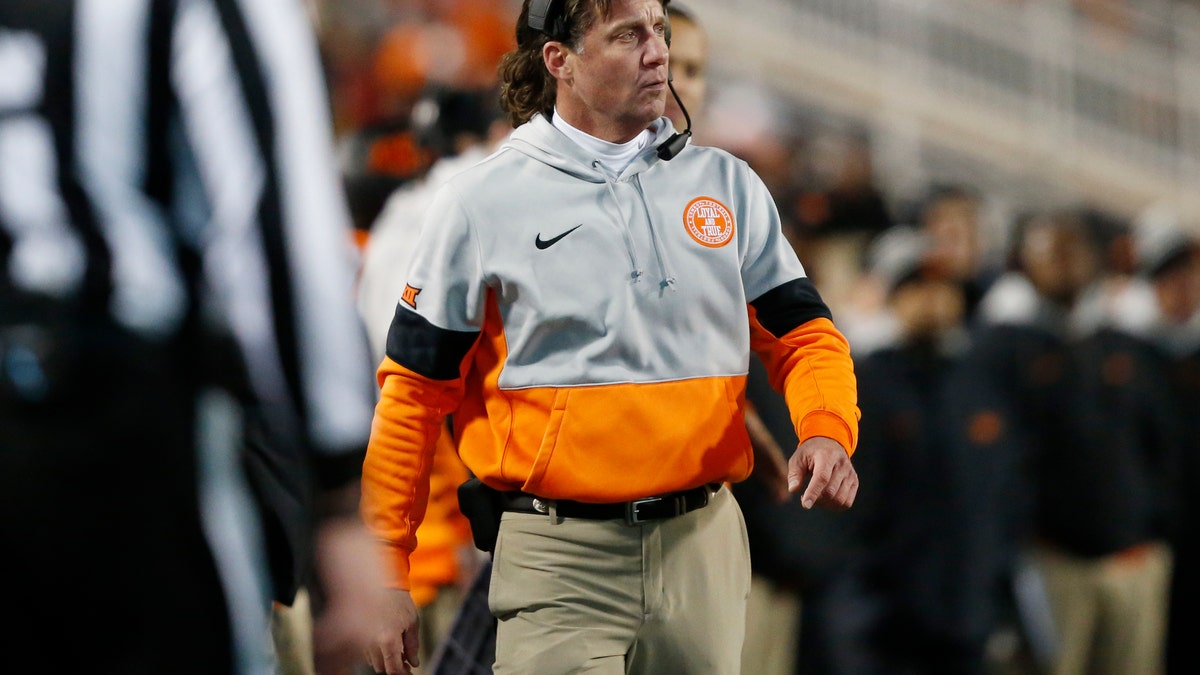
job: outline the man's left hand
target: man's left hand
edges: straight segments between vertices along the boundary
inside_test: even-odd
[[[833,439],[825,437],[812,437],[801,443],[788,461],[788,490],[792,493],[797,493],[808,479],[808,485],[800,499],[805,509],[818,505],[837,511],[851,508],[859,485],[859,480],[846,449]]]

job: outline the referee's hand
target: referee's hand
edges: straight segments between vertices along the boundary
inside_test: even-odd
[[[859,480],[846,449],[835,440],[825,437],[812,437],[801,443],[788,461],[788,490],[792,493],[799,492],[807,479],[808,485],[800,499],[805,509],[818,505],[837,511],[848,509],[853,505],[859,484]]]
[[[316,562],[316,579],[311,590],[314,614],[313,647],[316,670],[324,675],[345,675],[356,672],[363,662],[364,651],[372,645],[379,625],[391,609],[380,592],[387,584],[378,540],[370,533],[357,513],[322,518],[318,525],[315,538]]]

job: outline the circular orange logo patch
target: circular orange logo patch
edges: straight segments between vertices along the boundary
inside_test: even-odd
[[[697,242],[707,247],[716,248],[726,245],[732,238],[734,231],[734,220],[731,213],[725,205],[709,197],[699,197],[692,200],[685,209],[684,222],[690,236]]]

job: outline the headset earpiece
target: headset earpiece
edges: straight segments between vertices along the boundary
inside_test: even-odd
[[[531,0],[528,13],[527,25],[531,28],[546,35],[554,40],[563,41],[569,36],[566,23],[566,19],[562,0]]]

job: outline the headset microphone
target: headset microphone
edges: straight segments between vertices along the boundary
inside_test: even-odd
[[[685,119],[686,127],[684,131],[676,133],[657,147],[657,154],[663,161],[668,161],[674,158],[685,146],[692,133],[691,128],[692,124],[691,119],[681,99],[673,86],[673,77],[668,76],[668,87]]]

